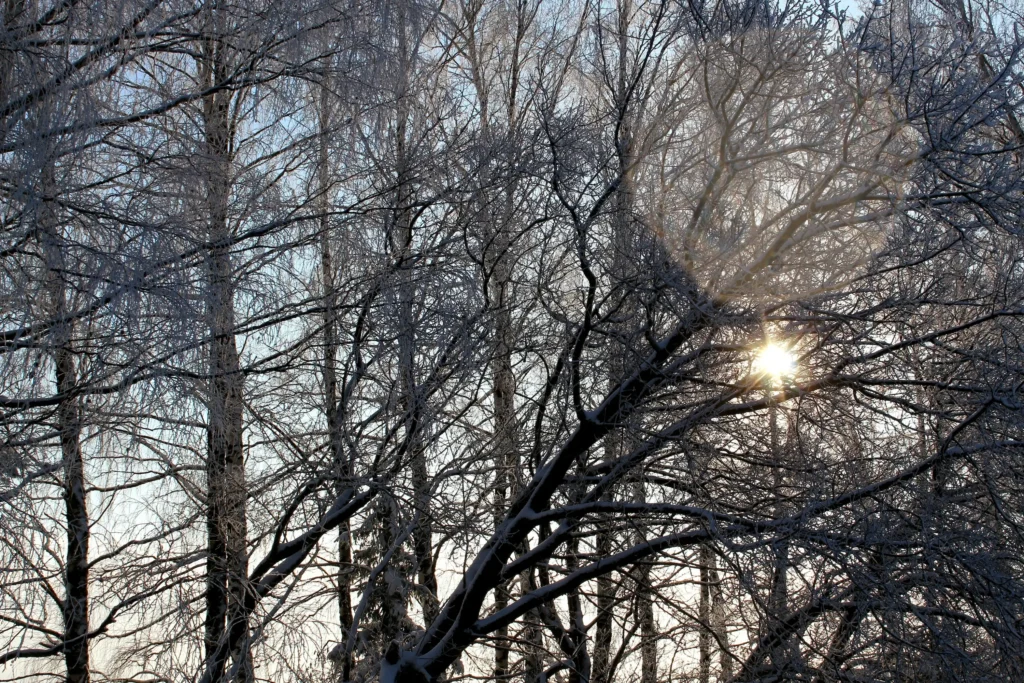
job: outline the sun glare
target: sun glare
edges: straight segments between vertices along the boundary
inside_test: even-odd
[[[775,380],[793,376],[797,370],[796,355],[786,348],[773,342],[768,342],[759,352],[757,356],[755,366],[758,372],[766,375]]]

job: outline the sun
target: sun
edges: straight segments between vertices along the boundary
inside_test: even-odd
[[[756,370],[776,381],[784,378],[791,377],[797,372],[797,359],[795,354],[787,348],[774,342],[768,342],[758,353],[755,363]]]

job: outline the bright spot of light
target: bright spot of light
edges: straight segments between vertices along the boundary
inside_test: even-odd
[[[755,366],[758,372],[766,375],[775,380],[793,376],[796,372],[797,366],[796,355],[786,347],[770,341],[759,351],[755,362]]]

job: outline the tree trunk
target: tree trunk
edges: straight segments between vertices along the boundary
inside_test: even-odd
[[[595,630],[593,664],[593,683],[609,683],[610,667],[610,655],[612,644],[612,621],[614,604],[616,599],[617,585],[611,572],[600,576],[597,580],[597,613],[595,621]],[[602,523],[599,516],[598,524],[602,525],[597,534],[596,541],[597,557],[605,557],[611,554],[611,534],[606,528],[606,523]],[[605,449],[611,459],[614,447]]]
[[[424,415],[420,400],[416,374],[415,287],[411,260],[414,235],[413,191],[407,142],[410,99],[408,81],[411,64],[407,34],[407,18],[403,6],[399,9],[398,32],[399,65],[398,102],[396,129],[396,174],[394,227],[397,231],[400,271],[399,370],[401,374],[402,405],[405,412],[405,435],[415,500],[415,520],[412,534],[416,567],[417,592],[425,626],[432,622],[439,609],[433,553],[433,532],[430,481],[421,420]]]
[[[336,481],[336,493],[340,495],[352,473],[344,450],[343,429],[338,403],[338,386],[336,369],[338,346],[338,330],[337,301],[329,212],[331,187],[328,148],[330,121],[330,93],[326,83],[322,83],[319,89],[318,107],[319,129],[317,168],[317,207],[319,215],[319,227],[322,295],[324,304],[323,361],[322,373],[324,385],[325,411],[332,464]],[[348,646],[348,637],[353,621],[351,586],[353,565],[350,524],[348,519],[339,526],[338,541],[338,599],[340,638],[338,651],[343,657],[337,662],[343,680],[350,680],[352,661],[351,650]]]
[[[726,626],[725,601],[722,590],[721,577],[718,571],[715,555],[711,552],[708,567],[708,573],[711,589],[710,593],[711,599],[711,625],[717,635],[720,649],[720,680],[724,682],[732,681],[733,676],[733,657],[729,644],[729,636]]]
[[[65,562],[65,595],[62,608],[64,635],[63,649],[68,683],[88,683],[90,675],[88,638],[89,586],[88,554],[90,534],[83,455],[81,448],[81,416],[77,394],[77,372],[72,340],[73,323],[64,319],[52,328],[52,348],[59,399],[57,417],[63,467],[62,485],[67,529],[67,542]],[[43,172],[42,187],[43,195],[38,227],[47,270],[46,279],[49,315],[58,320],[66,317],[69,311],[64,259],[57,217],[55,169],[48,160]]]
[[[783,635],[786,631],[784,624],[788,610],[788,587],[789,545],[787,539],[780,539],[773,544],[774,562],[768,604],[768,619],[771,629],[779,635],[770,652],[770,659],[776,675],[782,676],[792,665],[791,649]],[[769,395],[769,408],[772,474],[773,480],[772,495],[781,501],[783,497],[783,489],[784,483],[778,430],[778,406]],[[785,507],[778,502],[775,513],[781,519],[785,513]],[[774,387],[768,390],[774,393]]]
[[[231,233],[228,221],[228,206],[232,181],[233,128],[230,110],[233,93],[223,90],[206,95],[202,101],[205,138],[205,179],[208,196],[207,319],[210,338],[208,362],[209,366],[207,445],[207,524],[208,540],[205,641],[207,658],[212,660],[222,639],[228,637],[233,669],[237,672],[236,680],[245,682],[253,680],[245,605],[248,575],[246,497],[242,424],[244,383],[235,339],[234,274],[231,258]],[[211,87],[226,80],[224,45],[217,37],[204,41],[204,81]],[[223,680],[225,661],[214,663],[213,681]]]
[[[8,103],[12,98],[12,80],[16,57],[16,52],[13,46],[0,45],[0,103]],[[25,0],[4,0],[2,18],[3,24],[0,30],[6,33],[13,33],[25,9]]]
[[[699,546],[700,588],[699,615],[700,623],[699,650],[699,672],[698,676],[700,683],[709,683],[711,679],[711,666],[713,659],[713,651],[717,646],[720,656],[720,681],[730,681],[732,677],[732,657],[728,647],[728,635],[725,623],[725,614],[720,575],[717,568],[717,561],[711,545],[705,542]]]
[[[570,623],[568,631],[569,639],[574,648],[571,657],[572,666],[569,671],[568,683],[591,683],[593,669],[583,622],[584,616],[579,588],[574,588],[568,592],[567,599]],[[568,547],[567,570],[570,574],[578,568],[578,541],[573,538]]]
[[[485,262],[490,266],[487,284],[490,303],[494,310],[494,343],[491,365],[493,387],[494,443],[494,459],[495,479],[493,497],[495,526],[499,525],[506,516],[509,498],[515,496],[518,490],[518,460],[515,409],[515,379],[512,366],[512,351],[514,340],[508,289],[510,282],[510,270],[507,252],[510,244],[504,231],[512,217],[512,201],[511,190],[507,190],[497,232],[490,241]],[[494,679],[499,680],[508,675],[511,646],[508,636],[508,627],[502,627],[495,635],[495,662]],[[505,583],[495,588],[495,609],[500,610],[507,606],[512,597],[509,584]]]
[[[650,566],[645,562],[640,562],[633,572],[636,595],[636,619],[640,626],[641,640],[641,683],[658,683],[657,643],[659,635],[653,609],[653,593]],[[635,501],[641,503],[646,501],[646,492],[642,478],[633,483]],[[635,542],[642,543],[645,539],[638,533]]]
[[[708,562],[710,554],[707,544],[701,544],[700,549],[699,571],[700,575],[698,616],[699,622],[699,648],[698,679],[699,683],[710,683],[711,647],[712,638],[711,621],[710,573]]]

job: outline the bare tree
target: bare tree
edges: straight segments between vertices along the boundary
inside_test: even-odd
[[[5,4],[0,49],[2,240],[0,519],[0,659],[5,679],[44,674],[82,680],[442,681],[476,677],[541,681],[1016,680],[1024,667],[1020,531],[1021,217],[1019,9],[1010,4],[879,4],[846,13],[826,3],[734,0],[712,4],[626,1],[184,3],[102,3],[94,26],[80,5]]]

